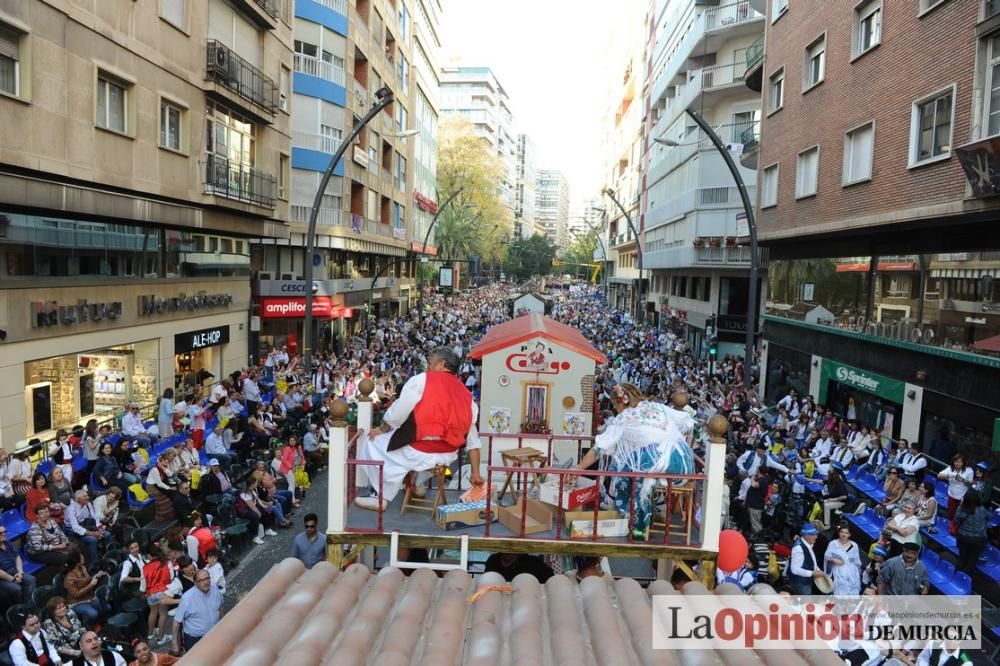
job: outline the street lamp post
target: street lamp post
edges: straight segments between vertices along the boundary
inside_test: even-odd
[[[331,159],[321,179],[315,195],[308,223],[306,242],[305,281],[305,305],[303,339],[302,349],[305,366],[308,372],[312,370],[313,320],[312,308],[313,302],[313,269],[316,225],[323,197],[336,165],[361,131],[377,114],[394,101],[393,92],[387,87],[383,87],[374,93],[377,100],[365,115],[354,126],[349,135],[344,138]]]
[[[423,264],[425,260],[427,244],[431,233],[435,224],[439,217],[445,209],[461,192],[463,188],[459,188],[453,193],[439,206],[437,211],[430,222],[420,249],[420,260],[418,264],[418,318],[422,322],[424,317],[423,306],[424,302],[423,289]]]
[[[637,260],[637,265],[639,276],[637,288],[636,321],[645,320],[645,305],[642,300],[643,294],[642,282],[643,270],[643,252],[640,238],[631,217],[621,203],[617,200],[614,189],[606,188],[605,193],[623,214],[636,240]]]
[[[721,139],[714,130],[699,113],[691,109],[686,109],[687,113],[712,142],[723,158],[738,188],[747,221],[751,246],[750,271],[748,297],[747,327],[744,354],[744,389],[748,391],[752,389],[752,377],[753,353],[755,345],[755,333],[757,318],[757,299],[759,264],[757,231],[753,206],[745,183],[732,157]],[[672,146],[680,145],[673,141],[657,138],[653,140],[663,145]]]

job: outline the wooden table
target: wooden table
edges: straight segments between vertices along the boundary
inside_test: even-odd
[[[548,461],[546,454],[532,447],[527,447],[523,448],[513,449],[500,452],[503,467],[516,467],[537,468],[545,467]],[[512,483],[515,472],[509,471],[506,476],[505,482],[500,491],[497,498],[498,503],[503,498],[506,492]],[[534,476],[533,483],[539,484],[537,472]]]

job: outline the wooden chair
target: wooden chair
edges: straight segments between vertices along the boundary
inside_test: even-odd
[[[673,485],[669,488],[664,485],[657,485],[652,492],[651,503],[654,508],[662,499],[666,504],[664,521],[658,520],[655,511],[649,527],[646,533],[647,542],[653,532],[663,533],[667,531],[667,541],[674,536],[682,538],[684,544],[690,544],[695,509],[694,504],[694,483],[690,481],[686,484],[681,486]],[[672,525],[672,516],[678,508],[681,513],[681,524],[677,526]]]
[[[406,488],[401,508],[400,515],[405,515],[406,511],[410,509],[429,512],[435,514],[438,507],[445,503],[445,486],[448,467],[444,465],[436,465],[433,469],[433,475],[436,481],[436,491],[433,498],[417,496],[414,491],[416,491],[415,472],[410,472],[404,481]]]
[[[532,468],[536,466],[543,467],[547,464],[547,456],[542,452],[534,448],[529,447],[500,451],[502,465],[506,467],[523,467]],[[503,497],[512,484],[515,472],[507,472],[505,481],[498,495],[497,499],[498,503]],[[536,473],[533,480],[536,484],[539,481]]]

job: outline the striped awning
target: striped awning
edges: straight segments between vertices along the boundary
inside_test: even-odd
[[[996,279],[1000,274],[1000,270],[996,269],[968,268],[935,268],[930,271],[930,277],[935,278],[977,279],[982,277],[988,275]]]

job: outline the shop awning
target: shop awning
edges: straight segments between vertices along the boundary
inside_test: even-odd
[[[980,351],[1000,353],[1000,334],[977,342],[973,346],[973,348]]]
[[[935,278],[979,279],[985,275],[991,276],[996,279],[1000,276],[1000,272],[995,269],[969,268],[936,268],[930,270],[930,277]]]

